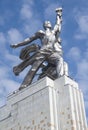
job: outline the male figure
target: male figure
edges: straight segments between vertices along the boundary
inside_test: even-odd
[[[48,61],[48,63],[55,64],[56,66],[57,71],[58,75],[58,76],[62,76],[63,74],[63,63],[62,52],[61,41],[59,37],[60,31],[61,31],[62,15],[62,8],[57,8],[56,11],[56,22],[54,27],[52,30],[52,26],[50,22],[51,21],[45,21],[44,26],[43,24],[45,31],[43,31],[41,30],[36,33],[35,34],[35,35],[31,37],[26,39],[22,42],[18,44],[12,45],[10,46],[13,48],[15,48],[26,45],[37,39],[40,39],[42,45],[40,49],[35,44],[34,47],[32,47],[33,45],[30,45],[29,48],[29,53],[33,51],[37,50],[36,53],[37,54],[34,54],[31,58],[27,56],[22,63],[15,67],[14,68],[14,73],[17,74],[18,74],[23,70],[29,65],[32,64],[32,67],[25,78],[20,88],[20,89],[25,87],[29,85],[31,82],[35,74],[44,61]],[[27,47],[26,48],[25,50],[27,50]],[[28,51],[26,51],[26,52],[27,53]]]

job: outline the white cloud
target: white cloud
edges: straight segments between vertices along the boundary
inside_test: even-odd
[[[6,103],[7,95],[12,92],[18,89],[20,85],[19,83],[15,81],[8,78],[5,79],[5,78],[1,80],[0,81],[0,106],[4,105]]]
[[[0,43],[4,44],[6,41],[6,40],[5,36],[3,32],[0,32]]]
[[[51,3],[53,4],[49,4],[49,5],[45,10],[45,18],[48,18],[48,20],[52,18],[53,17],[54,19],[55,14],[55,10],[57,7],[57,3]]]
[[[32,15],[32,11],[30,5],[26,4],[24,4],[21,9],[21,18],[25,20],[30,20],[33,14]]]
[[[6,54],[6,37],[4,33],[2,32],[0,32],[0,56],[2,53],[2,56],[5,52]]]
[[[58,1],[48,0],[42,0],[43,4],[43,5],[48,6],[51,4],[55,4],[56,3],[58,7],[58,3],[60,3]]]
[[[5,24],[5,22],[4,17],[0,16],[0,24],[1,26]]]
[[[79,84],[79,88],[81,88],[83,93],[84,93],[84,97],[87,97],[88,89],[87,85],[88,87],[88,46],[85,47],[87,48],[83,48],[86,50],[82,51],[84,50],[81,50],[81,46],[79,50],[79,48],[74,48],[74,47],[70,49],[69,53],[67,54],[69,54],[68,57],[70,55],[71,60],[75,60],[75,64],[77,67],[77,71],[75,77],[77,81]],[[74,17],[76,21],[78,28],[76,30],[75,38],[80,40],[84,39],[88,40],[88,12],[87,14],[88,10],[88,9],[85,8],[85,9],[80,10],[80,11],[77,9],[74,10]]]
[[[84,93],[84,97],[87,97],[88,99],[87,93],[88,89],[87,85],[88,87],[88,48],[87,45],[84,49],[84,51],[82,51],[81,47],[80,49],[76,47],[72,47],[69,52],[68,55],[69,58],[72,58],[70,59],[75,61],[72,61],[76,63],[74,63],[76,67],[76,73],[75,77],[78,83],[79,83],[79,87],[82,91]],[[75,38],[78,39],[86,39],[88,42],[88,18],[87,9],[83,10],[80,11],[76,9],[74,12],[74,16],[78,27],[76,30]]]
[[[0,106],[2,106],[6,103],[5,102],[7,95],[6,88],[4,87],[0,87]]]
[[[88,60],[88,45],[86,48],[86,51],[84,51],[84,55],[87,60]]]
[[[23,0],[22,6],[20,12],[20,18],[26,21],[27,19],[29,21],[33,16],[33,9],[34,1],[32,0]]]
[[[78,62],[79,59],[80,61],[81,54],[80,49],[77,47],[72,47],[67,55],[70,59],[71,58],[77,62]]]
[[[16,76],[13,76],[13,71],[11,75],[11,72],[12,68],[11,67],[15,66],[13,65],[17,65],[21,62],[20,61],[18,57],[15,52],[17,52],[18,49],[15,49],[14,52],[13,51],[13,50],[10,52],[10,50],[7,50],[7,47],[6,42],[10,44],[14,44],[19,42],[22,41],[23,38],[22,35],[19,30],[15,28],[11,28],[11,30],[10,28],[6,34],[5,34],[1,32],[0,35],[0,42],[2,43],[1,48],[3,47],[2,55],[3,57],[3,61],[4,62],[0,61],[2,64],[0,64],[0,92],[1,97],[0,101],[0,105],[4,104],[7,94],[19,88],[20,86],[19,80],[20,81],[21,79],[22,81],[24,77],[28,71],[26,70],[24,70],[20,76],[15,79],[17,80],[16,82],[13,78]],[[36,28],[36,30],[39,24],[40,26],[40,21],[38,20],[34,20],[32,17],[32,13],[34,13],[32,9],[33,1],[30,0],[30,2],[27,0],[25,0],[23,3],[22,7],[20,11],[20,15],[21,21],[23,18],[24,22],[23,30],[24,32],[22,33],[26,33],[25,32],[29,34],[30,30],[32,33],[32,30]],[[2,91],[3,89],[4,87],[6,90],[7,91]],[[28,25],[29,23],[30,27],[28,28],[27,24]],[[29,20],[31,17],[31,23]],[[10,54],[13,53],[15,53],[14,54]],[[22,27],[21,30],[22,32]],[[4,50],[4,54],[3,52]]]
[[[31,33],[31,35],[40,29],[42,28],[40,27],[42,24],[40,20],[39,19],[39,13],[35,13],[34,6],[34,1],[33,0],[31,1],[25,0],[27,1],[23,1],[22,7],[20,11],[20,17],[22,21],[23,19],[22,24],[23,22],[22,27],[22,31],[26,34],[30,35]]]
[[[79,23],[78,21],[79,27],[82,33],[87,33],[88,35],[88,25],[87,27],[88,23],[88,15],[84,15],[79,17]]]
[[[15,91],[17,88],[18,90],[18,88],[20,84],[17,82],[8,78],[7,79],[1,80],[2,87],[5,87],[6,88],[6,92],[9,93]]]
[[[80,62],[77,63],[77,73],[76,78],[78,79],[79,85],[82,90],[84,93],[84,94],[88,93],[88,86],[87,88],[88,84],[88,59],[81,59]]]
[[[76,71],[75,78],[79,84],[79,89],[80,87],[85,95],[88,90],[88,86],[87,88],[88,84],[88,50],[86,47],[84,52],[82,51],[80,51],[82,50],[76,47],[72,47],[69,51],[67,55],[68,58],[73,61],[73,67],[75,65],[76,66],[76,70],[74,71]]]
[[[84,79],[87,80],[88,78],[88,60],[86,59],[82,59],[80,60],[82,61],[78,62],[77,66],[78,70],[77,68],[78,71],[77,76],[84,80]]]
[[[8,32],[8,41],[11,43],[16,43],[22,40],[22,34],[19,32],[20,31],[15,28],[11,28]]]
[[[8,72],[9,70],[7,66],[6,68],[3,64],[1,67],[0,65],[0,80],[5,78],[8,77]]]
[[[29,24],[25,23],[27,24],[24,24],[24,30],[26,34],[30,34],[30,36],[34,34],[36,32],[42,28],[42,24],[40,20],[35,19],[34,21],[32,18]]]
[[[82,90],[84,94],[84,96],[88,96],[88,95],[86,95],[88,91],[88,86],[87,88],[88,84],[88,57],[86,57],[85,52],[86,52],[85,50],[84,54],[82,53],[84,55],[81,56],[79,61],[75,64],[77,64],[77,69],[76,78],[79,84],[79,86]],[[87,52],[87,54],[88,54],[88,53]]]
[[[11,74],[12,76],[11,72],[13,64],[17,63],[17,57],[11,54],[10,53],[8,48],[7,50],[8,46],[8,41],[11,41],[15,39],[17,42],[17,38],[19,40],[20,37],[21,39],[21,36],[19,32],[15,29],[16,30],[12,29],[6,34],[10,35],[7,37],[5,33],[0,32],[0,49],[1,47],[0,52],[0,56],[1,54],[0,61],[0,106],[4,105],[6,101],[6,98],[7,94],[15,90],[19,87],[19,83],[15,81],[12,81],[15,79],[12,79]]]
[[[4,96],[3,98],[0,98],[0,107],[5,105],[6,104],[6,100]]]
[[[18,89],[19,85],[19,83],[15,81],[13,80],[15,79],[11,79],[10,69],[12,69],[8,66],[2,65],[4,66],[0,66],[0,106],[4,105],[6,103],[6,99],[9,92],[10,93],[17,89]]]
[[[34,0],[23,0],[23,4],[27,4],[32,5],[34,4]]]
[[[6,92],[6,88],[4,87],[0,87],[0,97],[2,97],[3,95],[6,96],[4,95]]]
[[[79,89],[81,89],[83,94],[85,104],[85,108],[87,113],[87,120],[88,120],[88,112],[87,112],[88,108],[88,100],[87,102],[88,96],[88,48],[85,48],[85,49],[84,53],[82,50],[82,53],[80,49],[76,47],[72,47],[69,52],[68,55],[69,59],[74,62],[73,63],[72,67],[73,65],[73,69],[75,64],[76,68],[77,69],[71,71],[77,72],[76,73],[74,77],[76,80],[79,86]]]
[[[50,4],[50,0],[42,0],[43,2],[43,4]]]
[[[88,99],[88,95],[86,95],[88,91],[88,87],[87,89],[88,83],[88,79],[84,79],[84,77],[82,80],[82,77],[78,77],[77,80],[79,87],[82,91],[84,95],[85,98],[85,95]],[[80,75],[79,74],[79,76],[80,76]],[[79,78],[80,78],[80,79],[79,80]]]
[[[74,17],[78,26],[77,32],[75,36],[76,39],[87,39],[88,37],[88,13],[87,15],[88,9],[86,9],[79,11],[76,9],[74,11]]]
[[[78,30],[74,37],[77,39],[81,40],[86,39],[87,39],[87,35],[82,33],[79,31]]]
[[[8,60],[10,64],[9,65],[9,66],[13,66],[19,63],[20,61],[19,56],[14,55],[9,53],[6,53],[5,57],[7,60],[7,62]]]
[[[11,75],[11,66],[10,68],[8,64],[8,66],[6,65],[2,65],[4,66],[0,66],[0,88],[5,87],[3,88],[9,88],[9,85],[10,87],[13,82],[15,84],[12,86],[16,87],[15,86],[17,83],[14,81],[13,81],[12,77],[13,71]],[[14,89],[15,88],[13,88],[13,89]],[[6,90],[7,90],[8,89],[6,89]]]

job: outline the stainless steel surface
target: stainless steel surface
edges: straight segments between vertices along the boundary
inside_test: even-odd
[[[47,74],[54,78],[58,76],[62,76],[64,72],[63,71],[63,65],[62,50],[61,41],[60,36],[59,36],[61,31],[62,17],[62,8],[57,8],[56,11],[56,21],[54,26],[53,28],[50,21],[45,21],[43,25],[44,29],[45,30],[40,30],[37,32],[31,37],[24,40],[24,41],[17,44],[11,45],[12,48],[16,48],[22,46],[29,45],[27,46],[21,50],[21,52],[19,58],[21,58],[23,61],[18,65],[13,68],[13,71],[15,75],[19,75],[19,73],[23,71],[27,66],[31,65],[31,68],[26,76],[23,81],[20,87],[20,89],[21,89],[30,85],[33,79],[36,74],[37,70],[40,68],[42,68],[42,72],[39,77],[39,79],[43,77],[46,73]],[[29,44],[36,39],[40,39],[41,43],[41,47],[40,47],[35,43],[36,44],[27,45]],[[47,63],[48,64],[44,66],[46,67],[42,67],[45,60]],[[32,52],[32,56],[31,54]]]

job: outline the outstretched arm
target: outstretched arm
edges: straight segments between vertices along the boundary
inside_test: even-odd
[[[35,33],[35,35],[31,37],[24,40],[24,41],[17,44],[11,44],[10,47],[15,48],[26,45],[30,43],[38,38],[38,37]]]
[[[61,29],[62,19],[62,8],[57,8],[56,11],[56,23],[54,27],[54,31],[57,33],[58,31],[60,34]]]

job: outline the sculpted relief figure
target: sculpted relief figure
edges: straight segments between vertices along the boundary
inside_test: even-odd
[[[39,68],[42,68],[42,72],[39,77],[39,79],[43,77],[45,75],[47,75],[54,79],[63,75],[64,74],[68,75],[67,65],[66,64],[63,60],[62,55],[62,51],[61,40],[59,35],[61,31],[62,17],[62,8],[57,8],[56,11],[56,22],[53,28],[50,21],[45,21],[43,25],[44,29],[44,31],[42,30],[40,30],[33,35],[33,36],[26,39],[24,41],[17,44],[11,45],[12,48],[16,48],[18,47],[28,45],[22,49],[19,57],[23,60],[21,63],[13,68],[13,71],[15,75],[19,75],[19,73],[23,71],[27,66],[31,65],[31,68],[24,79],[19,89],[21,89],[30,85]],[[37,39],[40,39],[41,43],[41,46],[40,46],[36,44],[32,43],[32,42]],[[44,62],[48,63],[44,66]],[[32,56],[31,54],[32,52]]]

